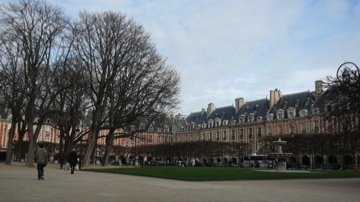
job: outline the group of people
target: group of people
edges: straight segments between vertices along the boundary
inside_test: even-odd
[[[48,159],[48,156],[47,151],[42,144],[39,144],[39,148],[37,150],[35,158],[36,160],[37,166],[38,180],[44,180],[44,167],[46,167]],[[77,153],[75,149],[73,149],[72,152],[70,152],[67,158],[67,162],[68,162],[70,166],[71,174],[74,174],[75,169],[78,162],[78,158]]]

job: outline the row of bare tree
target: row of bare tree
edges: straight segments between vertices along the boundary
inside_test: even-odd
[[[42,126],[46,123],[51,123],[60,130],[60,151],[66,153],[86,135],[87,145],[83,161],[83,166],[88,166],[101,130],[109,131],[106,138],[106,155],[108,159],[114,137],[115,129],[137,124],[140,118],[145,118],[148,126],[157,117],[175,108],[178,103],[180,77],[174,69],[167,65],[165,59],[158,54],[154,45],[150,40],[149,34],[145,32],[142,26],[120,13],[111,12],[95,13],[81,12],[77,20],[68,18],[62,9],[42,0],[19,0],[18,2],[1,5],[0,14],[0,99],[11,112],[11,126],[7,146],[6,163],[11,164],[11,151],[16,131],[18,135],[18,141],[23,141],[25,136],[29,141],[26,163],[27,166],[33,166],[34,153],[38,136]]]

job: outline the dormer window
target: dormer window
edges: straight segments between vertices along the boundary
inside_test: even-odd
[[[221,125],[221,119],[220,118],[216,118],[215,121],[216,127],[222,126]]]
[[[329,104],[325,106],[326,113],[327,112],[331,112],[332,110],[332,106]]]
[[[250,123],[254,122],[254,115],[252,114],[250,114],[247,118],[248,123]]]
[[[229,121],[228,120],[224,120],[223,123],[224,126],[227,126]]]
[[[245,115],[241,115],[240,120],[241,125],[243,123],[245,123]]]
[[[290,107],[289,109],[288,107],[287,114],[289,119],[291,119],[295,118],[295,111],[296,113],[295,108]]]
[[[257,119],[258,123],[259,122],[263,120],[263,117],[262,116],[258,116]]]
[[[283,109],[280,109],[276,110],[277,119],[280,120],[282,120],[284,117],[284,110]]]
[[[208,125],[204,122],[203,121],[202,128],[206,128],[206,125]]]
[[[209,128],[215,127],[214,126],[214,122],[211,118],[208,122],[208,124]]]
[[[306,109],[302,109],[302,111],[301,109],[299,113],[300,117],[306,117],[308,114],[308,110]]]
[[[191,129],[196,129],[196,125],[193,121],[191,124]]]
[[[266,118],[268,121],[272,121],[274,117],[274,114],[272,113],[268,113],[266,117]]]
[[[313,114],[319,114],[320,112],[319,108],[313,108],[312,111]]]

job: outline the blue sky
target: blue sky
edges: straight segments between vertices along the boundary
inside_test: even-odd
[[[317,0],[313,1],[301,0],[276,1],[270,0],[253,1],[236,0],[84,0],[49,0],[53,3],[63,7],[66,13],[71,16],[76,17],[79,11],[83,10],[99,12],[107,10],[120,11],[144,26],[145,30],[151,34],[152,40],[156,45],[159,53],[167,58],[168,64],[176,68],[181,75],[181,102],[178,112],[187,115],[207,107],[208,102],[213,102],[217,108],[232,105],[236,97],[243,97],[247,100],[263,99],[269,94],[269,90],[277,88],[281,90],[283,94],[287,94],[314,89],[314,81],[336,73],[338,66],[345,61],[352,61],[360,66],[360,1],[332,0]]]

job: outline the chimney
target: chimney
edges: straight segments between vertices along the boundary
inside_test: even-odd
[[[208,118],[215,109],[215,105],[213,103],[210,103],[208,104],[207,113]]]
[[[239,97],[241,98],[236,98],[235,101],[235,112],[237,113],[245,103],[245,101],[243,97]]]
[[[323,83],[325,83],[321,80],[316,80],[315,83],[315,97],[317,98],[321,96],[323,92]]]
[[[272,109],[274,106],[280,99],[282,97],[281,92],[280,90],[276,89],[274,90],[270,90],[270,104],[269,109]]]

